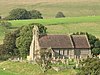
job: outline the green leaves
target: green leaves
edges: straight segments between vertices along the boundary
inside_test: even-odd
[[[77,75],[99,75],[100,73],[100,59],[96,58],[89,58],[85,60],[84,60],[82,64],[85,64],[81,67],[83,68],[80,68],[80,73]]]
[[[20,53],[20,56],[24,58],[27,58],[25,57],[29,54],[30,44],[31,46],[32,37],[33,35],[32,36],[33,32],[32,34],[32,29],[33,29],[35,24],[36,25],[39,27],[39,33],[42,34],[46,33],[46,30],[47,28],[40,24],[34,23],[31,24],[27,26],[23,26],[20,30],[19,36],[16,41],[16,45]]]

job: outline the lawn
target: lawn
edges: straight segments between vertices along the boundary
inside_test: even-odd
[[[9,61],[5,61],[0,63],[0,74],[1,75],[2,72],[2,75],[75,75],[76,73],[76,71],[74,69],[70,69],[57,72],[51,69],[44,73],[41,71],[40,67],[36,64],[32,64],[25,62],[13,62]],[[1,69],[2,69],[5,68],[5,71],[2,71]]]
[[[18,75],[13,73],[12,73],[1,70],[0,71],[0,75]]]

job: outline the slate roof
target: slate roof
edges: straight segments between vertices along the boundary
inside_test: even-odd
[[[89,43],[86,35],[72,35],[72,39],[74,46],[74,48],[90,48],[90,44]]]
[[[55,48],[73,48],[71,49],[76,48],[82,49],[89,48],[90,48],[90,44],[89,43],[86,35],[74,35],[70,36],[66,35],[45,35],[40,38],[39,39],[39,44],[41,48],[50,48],[48,47]]]
[[[72,41],[70,37],[71,36],[65,35],[46,35],[42,37],[39,39],[39,44],[41,48],[49,48],[47,47],[56,48],[74,48],[73,45]]]

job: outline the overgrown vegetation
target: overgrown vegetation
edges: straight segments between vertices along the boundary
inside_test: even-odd
[[[100,59],[98,58],[89,58],[81,62],[80,63],[80,72],[76,75],[99,75],[100,73],[100,64],[99,66],[100,62]]]

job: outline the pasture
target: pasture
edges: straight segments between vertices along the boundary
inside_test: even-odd
[[[92,15],[99,16],[100,14],[100,0],[62,0],[62,3],[61,0],[55,0],[57,1],[53,0],[41,0],[43,1],[39,0],[27,0],[29,1],[25,0],[16,0],[18,1],[12,0],[0,0],[0,15],[4,17],[8,15],[11,10],[17,8],[26,8],[27,10],[31,10],[35,9],[40,11],[43,15],[44,18],[54,18],[57,12],[62,11],[65,15],[67,17],[83,16],[94,16]]]

